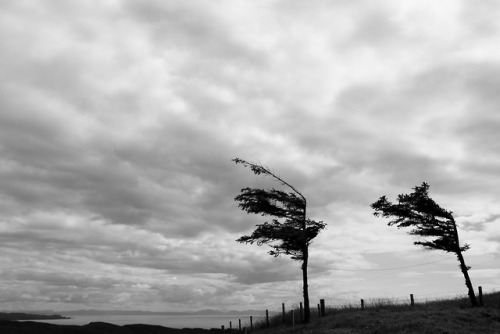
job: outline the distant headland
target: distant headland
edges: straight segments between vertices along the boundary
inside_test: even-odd
[[[220,333],[220,329],[201,329],[197,328],[191,329],[178,329],[165,327],[161,326],[137,324],[120,326],[102,322],[93,322],[83,326],[69,325],[57,325],[32,321],[14,321],[0,320],[0,333],[5,334],[65,334],[69,333],[78,334],[100,334],[104,333],[109,334],[149,334],[153,333],[158,334],[205,334]]]
[[[29,313],[13,312],[8,313],[0,312],[0,321],[11,320],[9,321],[22,320],[44,320],[65,319],[69,319],[69,317],[62,316],[57,314],[33,314]]]

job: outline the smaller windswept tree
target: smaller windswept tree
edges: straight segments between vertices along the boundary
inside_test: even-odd
[[[438,205],[428,194],[429,185],[424,182],[419,186],[414,187],[414,192],[410,194],[404,194],[398,195],[397,203],[392,203],[387,200],[386,196],[382,196],[370,206],[375,210],[373,215],[391,219],[388,224],[390,226],[395,225],[399,228],[408,227],[413,229],[408,232],[408,234],[431,238],[414,242],[415,245],[420,245],[427,249],[436,249],[455,254],[460,264],[459,266],[464,276],[468,293],[472,306],[477,306],[477,302],[475,296],[472,284],[468,272],[471,267],[466,266],[464,258],[462,253],[470,248],[469,244],[460,245],[457,226],[451,211],[446,210]]]
[[[240,237],[237,242],[261,245],[268,244],[271,248],[269,254],[274,256],[289,255],[293,260],[302,261],[304,310],[304,322],[308,323],[310,316],[307,267],[308,269],[308,250],[312,241],[325,226],[324,222],[307,219],[307,201],[302,193],[266,167],[236,158],[234,162],[250,168],[256,175],[267,175],[278,181],[284,186],[288,187],[293,191],[287,192],[281,190],[273,189],[243,188],[240,195],[235,197],[239,207],[248,213],[274,217],[271,221],[258,224],[252,234]]]

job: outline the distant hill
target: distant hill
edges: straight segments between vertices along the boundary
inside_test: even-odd
[[[54,314],[49,315],[45,314],[18,313],[17,312],[11,313],[4,313],[0,312],[0,320],[8,320],[12,321],[17,320],[43,320],[64,319],[68,319],[68,318],[60,315]]]
[[[214,329],[210,330],[202,329],[178,329],[159,326],[135,324],[136,325],[129,325],[119,326],[107,323],[99,322],[94,322],[83,326],[65,325],[58,325],[28,321],[24,322],[10,321],[0,321],[0,333],[5,334],[86,334],[175,334],[216,334],[220,333],[220,329]]]

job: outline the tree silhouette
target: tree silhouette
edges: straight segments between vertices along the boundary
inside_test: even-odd
[[[470,248],[469,244],[460,245],[457,227],[451,211],[446,210],[441,207],[432,199],[428,195],[429,185],[424,182],[419,186],[414,187],[414,192],[410,194],[402,194],[397,196],[398,203],[394,204],[388,201],[386,196],[382,196],[370,206],[375,210],[374,215],[393,219],[387,224],[390,226],[395,225],[399,228],[406,227],[414,228],[408,234],[426,237],[432,237],[435,239],[414,242],[415,245],[420,245],[427,249],[435,249],[442,250],[446,252],[455,253],[460,264],[459,266],[464,276],[466,285],[468,289],[468,293],[472,306],[477,306],[477,303],[472,284],[468,272],[470,268],[466,266],[462,253]]]
[[[302,261],[304,310],[304,323],[310,322],[310,314],[308,284],[308,249],[312,241],[325,226],[324,222],[307,219],[307,200],[298,190],[266,167],[235,158],[234,162],[250,168],[254,174],[269,176],[291,189],[291,193],[274,189],[243,188],[240,195],[235,197],[239,207],[248,213],[274,217],[271,222],[266,222],[258,225],[251,235],[240,237],[237,242],[261,245],[266,244],[272,248],[268,253],[276,257],[283,254],[290,255],[293,260]]]

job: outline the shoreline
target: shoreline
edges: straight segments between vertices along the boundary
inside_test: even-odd
[[[58,314],[34,314],[15,312],[17,313],[0,313],[0,320],[7,320],[24,322],[33,321],[40,323],[57,325],[62,326],[76,326],[80,327],[93,323],[107,323],[112,325],[121,326],[139,324],[155,326],[176,329],[201,329],[208,330],[214,328],[220,329],[223,326],[229,328],[230,324],[237,325],[240,320],[243,326],[249,326],[250,316],[236,316],[214,315],[216,316],[194,314],[172,315],[151,315],[147,314],[131,315],[82,315]],[[259,316],[253,316],[254,320],[258,322]]]
[[[71,317],[68,317],[57,314],[35,314],[20,312],[0,312],[0,321],[9,321],[7,320],[16,321],[25,321],[34,320],[32,321],[41,320],[64,320],[71,319]]]

